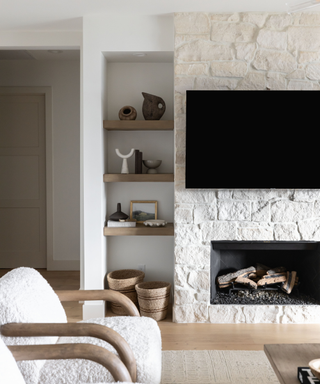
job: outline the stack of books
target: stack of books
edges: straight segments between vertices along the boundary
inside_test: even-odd
[[[311,367],[298,367],[298,378],[301,384],[307,384],[320,383],[320,380],[314,376],[310,368]]]
[[[143,156],[142,152],[136,149],[135,152],[135,174],[142,174],[142,156]]]
[[[107,226],[110,227],[136,227],[136,220],[130,220],[120,221],[116,221],[108,220],[107,222]]]

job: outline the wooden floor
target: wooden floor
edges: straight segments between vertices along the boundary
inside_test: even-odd
[[[194,349],[201,350],[262,350],[264,344],[273,344],[284,343],[288,344],[297,343],[320,343],[320,325],[304,325],[262,324],[180,324],[172,323],[172,311],[170,310],[166,320],[158,322],[161,331],[162,339],[162,350],[190,350]],[[44,270],[38,270],[48,281],[54,290],[63,289],[74,289],[78,290],[80,286],[80,273],[67,271],[63,272],[52,272]],[[77,302],[63,303],[69,322],[76,322],[82,320],[82,305]],[[0,277],[8,271],[0,268]],[[110,310],[107,315],[111,315]]]

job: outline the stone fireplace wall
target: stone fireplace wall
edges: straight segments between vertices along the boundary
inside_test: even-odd
[[[185,160],[185,91],[189,89],[272,90],[320,90],[320,13],[278,14],[258,13],[211,14],[205,13],[176,13],[175,18],[175,275],[174,279],[175,289],[173,314],[175,322],[210,322],[210,240],[217,240],[320,240],[320,191],[284,190],[186,190],[184,186]]]

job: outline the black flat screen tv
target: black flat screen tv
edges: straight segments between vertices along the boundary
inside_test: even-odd
[[[316,91],[235,91],[191,90],[186,92],[186,188],[191,189],[320,189],[320,154],[318,112],[320,108],[319,98]]]

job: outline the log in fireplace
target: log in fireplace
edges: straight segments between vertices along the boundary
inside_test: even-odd
[[[211,304],[263,304],[296,305],[320,304],[320,242],[311,242],[303,241],[299,242],[279,241],[211,241]]]

